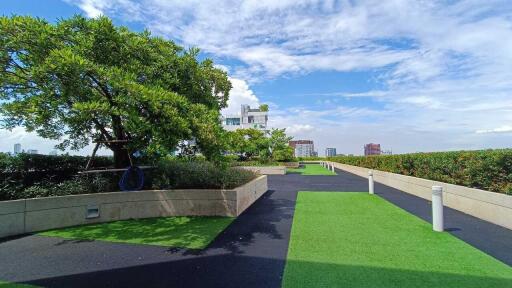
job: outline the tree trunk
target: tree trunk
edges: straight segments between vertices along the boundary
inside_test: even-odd
[[[114,156],[114,162],[115,168],[125,168],[130,166],[130,162],[128,152],[125,148],[127,143],[121,142],[117,143],[113,143],[111,148],[113,152]],[[126,140],[126,135],[122,123],[121,118],[117,115],[112,115],[112,124],[114,136],[116,140]]]
[[[114,157],[114,162],[115,168],[125,168],[129,166],[130,166],[129,156],[128,158],[127,150],[123,148],[123,145],[115,145],[112,149]]]

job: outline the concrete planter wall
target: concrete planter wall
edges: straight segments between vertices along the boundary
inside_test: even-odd
[[[432,194],[432,186],[443,186],[443,201],[445,206],[458,210],[465,213],[487,221],[507,228],[512,230],[512,197],[508,195],[477,189],[435,181],[414,177],[391,173],[377,170],[373,170],[373,176],[375,181],[428,200],[431,200]],[[360,167],[337,163],[333,163],[335,167],[350,173],[367,178],[369,169]]]
[[[286,173],[286,167],[284,166],[240,166],[240,168],[252,171],[261,175],[285,175]]]
[[[300,164],[299,162],[283,162],[282,165],[288,168],[299,168]]]
[[[28,199],[0,202],[0,238],[20,234],[91,223],[108,222],[119,220],[171,216],[238,216],[268,190],[267,181],[267,176],[261,176],[244,185],[231,190],[199,189],[171,190],[155,190],[124,192],[117,192]],[[98,217],[94,217],[95,208],[99,213]],[[93,215],[93,218],[86,218]]]

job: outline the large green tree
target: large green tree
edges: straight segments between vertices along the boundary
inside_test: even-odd
[[[113,152],[117,168],[128,164],[123,143],[111,140],[128,140],[130,149],[153,151],[173,149],[181,139],[195,138],[200,148],[207,157],[217,154],[222,131],[218,120],[220,109],[226,106],[231,85],[225,72],[215,68],[211,60],[198,61],[198,49],[185,50],[171,41],[152,36],[146,31],[139,33],[133,32],[124,27],[117,27],[106,17],[91,19],[77,16],[51,24],[39,18],[15,16],[0,18],[0,109],[2,126],[8,130],[20,125],[44,138],[60,140],[59,148],[81,149],[93,141],[112,141],[105,144]]]

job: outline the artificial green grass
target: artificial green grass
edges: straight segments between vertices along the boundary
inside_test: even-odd
[[[312,175],[338,175],[334,172],[330,171],[330,170],[323,167],[322,165],[318,164],[304,164],[304,168],[287,168],[287,173],[291,174]]]
[[[39,233],[41,235],[71,239],[96,240],[125,243],[142,244],[195,249],[202,249],[206,248],[208,244],[235,219],[231,217],[166,217],[162,218],[153,218],[134,220],[127,220],[96,224],[79,226],[47,231]]]
[[[464,242],[447,233],[433,232],[430,224],[416,217],[375,195],[364,193],[300,192],[297,199],[286,265],[283,280],[283,287],[377,287],[381,288],[392,287],[512,287],[512,268]]]
[[[12,283],[0,281],[0,288],[35,288],[39,286],[27,285],[29,284]]]

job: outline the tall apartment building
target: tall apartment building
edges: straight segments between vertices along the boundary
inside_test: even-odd
[[[224,128],[229,131],[233,131],[239,129],[243,129],[252,128],[260,130],[267,130],[268,115],[268,111],[263,111],[259,109],[251,109],[249,105],[242,104],[241,107],[241,111],[240,115],[228,115],[222,117],[222,124]]]
[[[326,148],[325,151],[325,156],[328,157],[333,157],[337,155],[336,150],[336,148]]]
[[[365,145],[364,146],[364,154],[365,156],[372,155],[380,155],[381,153],[381,148],[380,144],[370,143]]]
[[[311,157],[316,155],[315,151],[314,150],[314,144],[312,140],[291,140],[293,141],[289,141],[289,146],[293,148],[295,157]]]
[[[14,143],[14,154],[18,154],[22,152],[21,145],[20,143],[16,143],[15,145]]]

